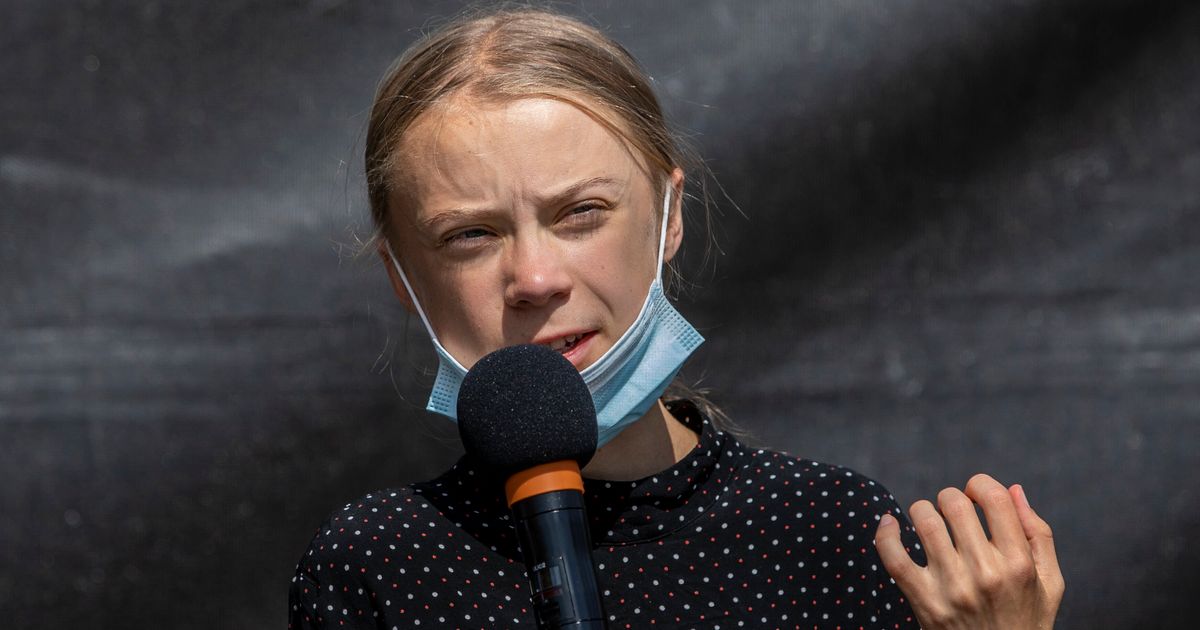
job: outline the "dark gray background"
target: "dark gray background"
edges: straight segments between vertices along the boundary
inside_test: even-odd
[[[1026,486],[1033,505],[1054,526],[1068,587],[1059,628],[1189,627],[1184,608],[1200,587],[1198,421],[1200,411],[1200,5],[1139,0],[742,2],[565,2],[627,45],[656,78],[663,99],[746,216],[725,205],[715,269],[697,269],[702,238],[688,243],[694,288],[679,307],[710,339],[688,368],[762,445],[853,467],[885,483],[904,505],[983,471]],[[353,260],[354,235],[368,232],[360,167],[361,136],[375,81],[432,16],[453,14],[458,4],[398,2],[120,2],[22,0],[0,9],[0,618],[8,628],[261,628],[285,626],[286,591],[295,562],[324,516],[360,494],[434,474],[457,457],[454,427],[421,413],[433,363],[419,322],[403,316],[375,259]]]

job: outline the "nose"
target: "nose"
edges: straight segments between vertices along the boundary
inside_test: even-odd
[[[519,308],[545,306],[556,299],[567,297],[572,289],[572,278],[561,253],[553,242],[541,235],[531,235],[515,240],[508,252],[506,269],[505,300],[508,306]]]

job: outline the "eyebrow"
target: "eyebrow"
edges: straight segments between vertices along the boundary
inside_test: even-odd
[[[538,200],[544,205],[558,205],[576,196],[581,192],[590,188],[597,187],[613,187],[622,185],[624,182],[611,177],[603,176],[581,180],[571,185],[559,192],[540,199]]]
[[[611,177],[601,176],[581,180],[559,191],[548,195],[536,197],[539,205],[548,206],[556,206],[562,204],[586,190],[596,187],[616,187],[624,185],[624,181]],[[483,208],[463,208],[459,207],[438,211],[428,218],[418,222],[419,226],[426,230],[435,230],[438,225],[447,222],[462,220],[476,219],[489,213],[491,209]]]

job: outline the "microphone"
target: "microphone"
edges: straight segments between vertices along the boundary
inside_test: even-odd
[[[594,404],[586,384],[573,365],[559,353],[544,346],[526,344],[500,349],[480,359],[465,376],[458,393],[457,411],[459,431],[465,448],[485,469],[507,479],[505,486],[530,584],[531,598],[538,628],[603,629],[606,625],[593,558],[580,469],[593,457],[597,444],[597,428]]]

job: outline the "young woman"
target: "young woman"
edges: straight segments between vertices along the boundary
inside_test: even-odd
[[[429,409],[453,417],[457,383],[466,369],[492,350],[520,343],[542,344],[561,352],[588,380],[600,368],[631,375],[596,398],[601,446],[583,472],[595,559],[610,627],[797,627],[890,628],[1049,628],[1063,589],[1048,526],[1029,507],[1019,486],[1005,487],[983,474],[938,494],[939,511],[927,500],[912,504],[910,523],[885,488],[851,470],[747,447],[715,426],[707,406],[685,398],[664,402],[663,391],[700,338],[661,293],[663,271],[681,247],[685,165],[644,74],[624,49],[592,28],[552,12],[498,11],[456,22],[423,39],[400,58],[379,88],[367,136],[366,171],[379,249],[400,302],[423,320],[438,352],[440,368]],[[290,598],[291,628],[532,627],[533,617],[524,570],[499,484],[465,458],[436,480],[369,494],[337,511],[320,529],[297,567]],[[982,506],[992,537],[986,537],[973,505]]]

